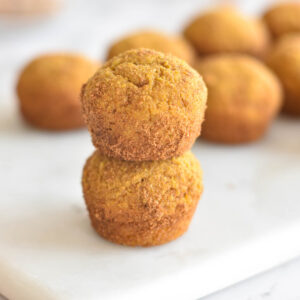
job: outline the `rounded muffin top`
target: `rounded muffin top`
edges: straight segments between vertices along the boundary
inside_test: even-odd
[[[193,20],[186,28],[184,32],[185,37],[194,45],[199,54],[210,54],[224,52],[239,52],[259,56],[265,52],[269,44],[269,35],[263,23],[258,20],[246,17],[241,14],[236,10],[230,7],[223,7],[200,15]]]
[[[142,31],[126,36],[112,45],[109,50],[108,54],[108,58],[110,58],[128,50],[132,49],[143,48],[147,48],[162,52],[166,54],[171,54],[180,58],[184,60],[189,63],[192,63],[194,58],[194,51],[192,47],[182,37],[178,36],[169,36],[163,33],[158,32],[154,31]]]
[[[21,84],[23,88],[28,90],[37,89],[41,90],[45,89],[45,93],[53,91],[51,89],[60,90],[66,90],[72,92],[76,90],[77,94],[80,89],[82,84],[96,71],[99,66],[98,64],[80,55],[67,53],[57,53],[53,54],[46,54],[38,57],[31,61],[23,70],[20,76],[19,86]]]
[[[104,150],[107,155],[116,156],[128,160],[167,159],[174,155],[179,155],[189,149],[197,136],[199,135],[206,105],[207,90],[201,76],[184,61],[170,55],[166,55],[150,49],[137,49],[127,51],[113,58],[101,67],[82,89],[82,103],[84,115],[96,147]]]
[[[300,58],[300,33],[298,34],[288,34],[284,36],[277,41],[269,52],[266,58],[266,62],[276,69],[280,70],[281,69],[294,69],[296,73],[293,75],[299,74]]]
[[[270,67],[277,75],[280,79],[282,83],[285,90],[285,100],[291,100],[295,104],[289,108],[285,107],[284,106],[284,110],[287,110],[291,113],[300,114],[300,100],[300,57],[300,34],[288,34],[290,35],[285,35],[276,42],[274,46],[268,54],[266,58],[266,62]]]
[[[82,98],[84,107],[84,111],[88,114],[100,113],[105,110],[108,113],[120,113],[129,114],[138,120],[150,120],[154,115],[166,112],[182,113],[182,118],[187,112],[196,113],[201,113],[205,104],[206,88],[202,79],[197,73],[184,62],[172,56],[164,55],[158,52],[148,49],[139,49],[125,52],[105,63],[85,85]]]
[[[287,3],[281,3],[277,4],[266,12],[263,18],[270,30],[273,36],[276,38],[285,34],[289,33],[293,33],[297,32],[300,33],[300,2],[289,2]]]
[[[249,117],[258,117],[257,111],[260,111],[260,117],[268,115],[272,115],[277,111],[281,104],[281,89],[280,84],[277,78],[271,71],[255,58],[240,54],[223,54],[209,57],[200,61],[195,67],[203,76],[209,90],[208,105],[207,113],[214,110],[215,111],[240,114],[242,112],[248,113]]]
[[[89,204],[96,207],[100,204],[105,205],[108,212],[117,216],[126,218],[131,212],[135,218],[141,217],[143,221],[148,216],[145,214],[145,205],[149,208],[150,215],[155,211],[163,215],[168,214],[174,214],[177,206],[184,205],[189,205],[197,199],[202,191],[202,173],[199,163],[193,154],[189,151],[179,157],[161,161],[149,161],[137,162],[123,161],[105,156],[97,150],[89,159],[85,166],[82,179]],[[128,211],[125,215],[121,212],[124,210]],[[138,214],[140,210],[144,214]]]
[[[92,61],[80,55],[69,53],[55,53],[40,56],[34,59],[24,68],[19,77],[17,85],[17,92],[19,100],[20,108],[24,118],[31,124],[41,129],[54,130],[64,130],[73,129],[84,126],[84,122],[81,115],[80,92],[82,86],[87,79],[93,75],[99,66],[97,62]]]

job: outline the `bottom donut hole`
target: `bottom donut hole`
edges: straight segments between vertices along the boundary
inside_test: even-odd
[[[191,152],[187,152],[181,156],[162,161],[150,161],[136,162],[119,160],[102,155],[99,151],[95,151],[93,155],[88,159],[83,172],[82,182],[84,197],[91,221],[92,226],[101,237],[115,243],[130,246],[154,246],[169,242],[179,237],[187,231],[203,189],[201,168],[197,160]]]

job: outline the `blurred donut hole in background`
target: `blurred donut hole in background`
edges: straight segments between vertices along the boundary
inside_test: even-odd
[[[61,1],[59,0],[1,0],[0,3],[0,13],[3,15],[9,15],[11,16],[16,15],[20,16],[22,15],[26,15],[30,16],[31,15],[48,14],[53,13],[59,9],[60,7]]]

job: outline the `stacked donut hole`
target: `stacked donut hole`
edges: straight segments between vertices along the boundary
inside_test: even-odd
[[[198,161],[190,151],[195,139],[199,136],[206,106],[207,91],[204,82],[199,74],[181,59],[149,49],[139,48],[123,52],[107,61],[82,88],[81,98],[83,115],[96,150],[87,161],[84,167],[82,179],[83,192],[92,225],[98,234],[104,238],[115,243],[131,246],[151,246],[163,244],[178,238],[187,230],[202,192],[202,172]]]

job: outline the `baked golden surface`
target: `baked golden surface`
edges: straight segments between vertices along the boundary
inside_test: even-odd
[[[266,61],[270,68],[276,73],[280,80],[283,86],[285,95],[283,107],[283,111],[291,115],[300,116],[300,33],[298,34],[293,34],[284,36],[276,43],[267,56]]]
[[[227,7],[222,7],[202,14],[197,17],[188,25],[184,31],[184,35],[192,44],[200,55],[205,55],[226,52],[237,52],[260,56],[264,54],[269,45],[269,34],[265,26],[261,21],[244,16],[233,8]]]
[[[196,66],[196,68],[203,76],[208,88],[208,97],[207,108],[203,125],[202,136],[209,140],[226,143],[238,143],[254,141],[259,138],[264,134],[270,123],[280,109],[282,100],[281,93],[281,86],[276,76],[265,66],[259,61],[252,57],[240,54],[220,54],[200,60]]]
[[[81,115],[80,96],[80,90],[83,83],[91,76],[92,76],[99,66],[98,63],[90,61],[84,57],[73,54],[46,54],[38,57],[31,61],[23,70],[20,75],[17,85],[17,92],[21,111],[26,121],[35,126],[43,129],[52,130],[63,130],[72,129],[84,126],[83,119]]]
[[[162,52],[166,54],[171,54],[186,61],[187,63],[192,64],[194,60],[195,54],[193,49],[189,43],[186,40],[179,36],[170,36],[163,33],[152,31],[140,31],[124,37],[118,41],[113,44],[110,48],[108,52],[108,59],[121,53],[131,49],[143,48],[147,48]]]
[[[300,2],[288,2],[286,3],[281,3],[277,4],[268,10],[265,14],[263,18],[273,36],[273,37],[277,38],[285,34],[290,33],[300,33]]]
[[[132,246],[152,246],[166,243],[179,237],[187,230],[203,189],[202,182],[202,173],[199,163],[191,152],[187,152],[179,157],[161,161],[132,162],[119,160],[104,156],[97,149],[87,161],[83,171],[82,182],[84,196],[93,227],[102,237],[115,243]]]
[[[148,49],[137,49],[124,52],[114,57],[105,64],[96,73],[83,87],[81,97],[84,116],[92,137],[93,143],[103,154],[121,159],[134,161],[167,159],[172,157],[181,155],[191,147],[200,132],[206,105],[207,92],[205,84],[199,74],[186,63],[178,58]]]

